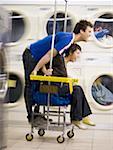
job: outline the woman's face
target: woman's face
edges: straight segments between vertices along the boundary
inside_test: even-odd
[[[70,54],[70,61],[74,62],[75,60],[76,62],[76,58],[77,60],[80,56],[81,52],[78,48],[74,53]]]

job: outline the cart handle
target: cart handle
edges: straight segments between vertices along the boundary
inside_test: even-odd
[[[30,75],[30,80],[37,80],[42,81],[55,82],[68,83],[69,84],[70,94],[73,92],[73,83],[78,83],[78,79],[68,78],[70,77],[62,77],[52,76],[48,76],[34,75]]]

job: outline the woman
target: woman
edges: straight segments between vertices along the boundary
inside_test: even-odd
[[[73,87],[73,92],[71,96],[71,107],[70,114],[71,122],[76,126],[81,129],[87,129],[87,126],[83,125],[85,124],[93,126],[95,126],[95,123],[94,123],[90,120],[89,115],[92,114],[91,110],[87,101],[83,90],[81,86],[76,85],[74,86]],[[74,62],[75,61],[80,57],[81,52],[81,48],[80,46],[76,44],[72,44],[68,50],[64,53],[65,57],[62,56],[58,54],[57,55],[53,60],[53,64],[52,68],[53,70],[52,75],[55,76],[66,77],[67,75],[66,66],[64,65],[70,61]],[[65,96],[65,95],[69,94],[69,89],[68,85],[64,84],[63,85],[62,87],[59,87],[59,93],[61,96]]]

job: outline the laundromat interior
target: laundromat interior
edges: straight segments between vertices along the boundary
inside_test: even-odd
[[[4,53],[0,51],[0,98],[3,102],[2,107],[0,105],[0,111],[2,115],[1,119],[3,132],[0,131],[3,142],[0,143],[1,149],[14,150],[22,149],[25,150],[51,150],[55,149],[64,150],[70,149],[71,150],[100,150],[98,149],[107,150],[112,150],[113,148],[113,75],[113,0],[87,0],[89,1],[82,0],[78,1],[78,0],[23,0],[1,0],[0,3],[0,33],[4,34],[4,30],[6,30],[8,37],[5,42],[3,49],[4,49]],[[27,116],[24,99],[24,71],[22,59],[22,55],[24,51],[30,44],[47,36],[53,34],[55,2],[56,1],[56,32],[60,32],[64,31],[64,24],[66,18],[66,32],[73,32],[74,27],[78,21],[84,19],[88,20],[93,24],[93,28],[91,36],[87,42],[78,42],[82,49],[82,53],[80,59],[76,62],[70,62],[67,66],[68,75],[79,80],[79,85],[83,88],[84,92],[92,111],[91,119],[97,124],[93,127],[89,126],[87,130],[81,130],[76,127],[74,129],[74,136],[71,140],[65,134],[65,141],[60,145],[55,138],[59,135],[59,131],[45,131],[45,136],[39,136],[37,131],[34,129],[34,137],[32,141],[26,141],[26,134],[30,133],[31,127],[27,120],[26,116]],[[102,37],[97,34],[98,27],[103,29],[104,33]],[[68,124],[70,119],[69,112],[66,117]],[[70,111],[70,106],[68,106],[66,110]],[[7,75],[3,76],[3,71]],[[109,31],[108,35],[104,34]],[[66,3],[67,5],[67,13],[66,10]],[[54,121],[54,116],[51,117]],[[4,89],[5,94],[2,93]],[[66,12],[68,16],[65,16]],[[56,111],[56,108],[52,109]]]

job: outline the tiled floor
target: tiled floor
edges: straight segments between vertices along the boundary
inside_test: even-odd
[[[104,112],[105,113],[95,112],[92,116],[93,120],[95,121],[96,125],[95,127],[90,127],[86,130],[81,130],[75,127],[74,134],[75,132],[75,136],[71,139],[69,139],[65,134],[65,142],[61,144],[58,144],[56,140],[56,139],[59,135],[62,132],[54,131],[46,131],[45,135],[43,137],[39,137],[38,133],[37,135],[37,130],[35,130],[34,135],[34,139],[30,142],[26,141],[25,136],[26,134],[30,132],[30,126],[27,122],[26,117],[26,113],[24,104],[22,104],[17,107],[9,109],[8,114],[8,126],[6,132],[7,150],[55,150],[113,150],[113,114],[112,112],[108,113]]]

